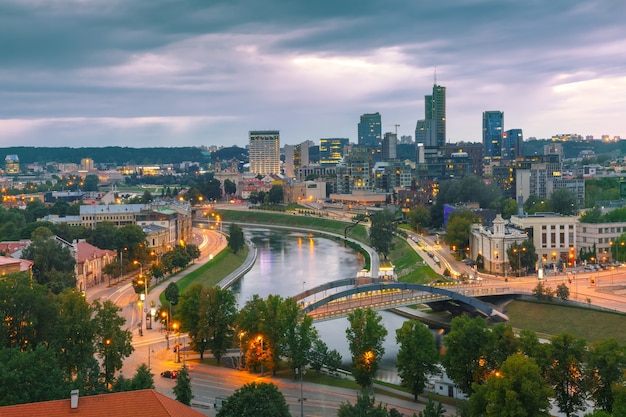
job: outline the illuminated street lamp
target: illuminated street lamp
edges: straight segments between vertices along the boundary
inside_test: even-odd
[[[242,368],[242,362],[243,358],[242,351],[242,339],[245,334],[245,332],[244,331],[240,331],[239,334],[239,364],[238,369],[241,370]]]
[[[256,339],[257,343],[259,343],[261,348],[261,353],[259,356],[261,364],[261,376],[264,376],[264,340],[262,336],[260,334]]]
[[[172,323],[172,327],[176,333],[176,338],[175,347],[177,355],[177,363],[179,363],[181,362],[180,355],[179,336],[179,325],[177,322],[173,322],[175,323]]]
[[[162,320],[165,320],[166,324],[166,336],[165,336],[167,344],[167,348],[169,351],[169,316],[167,312],[168,311],[163,311],[162,310],[161,315]]]
[[[518,257],[518,277],[522,276],[521,275],[521,252],[526,252],[526,248],[524,247],[522,247],[520,251],[516,246],[513,250],[514,253],[517,253]]]

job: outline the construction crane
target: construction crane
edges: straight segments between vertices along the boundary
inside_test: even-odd
[[[397,137],[397,133],[398,127],[401,125],[399,124],[394,124],[390,126],[394,126],[395,128],[395,133]],[[387,124],[386,126],[388,126]]]

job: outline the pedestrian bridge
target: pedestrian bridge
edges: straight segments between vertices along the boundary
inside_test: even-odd
[[[383,310],[418,304],[426,304],[439,307],[444,303],[449,311],[462,310],[474,315],[479,315],[489,320],[500,322],[507,321],[508,317],[493,306],[477,298],[478,297],[512,294],[509,289],[476,285],[443,284],[439,285],[430,285],[412,284],[372,278],[348,278],[327,283],[303,292],[293,298],[302,304],[304,313],[310,315],[316,322],[346,316],[357,308],[370,308],[376,310]]]

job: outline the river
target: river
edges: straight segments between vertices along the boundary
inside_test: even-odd
[[[303,232],[246,227],[244,231],[246,238],[250,240],[257,246],[258,256],[253,268],[241,279],[231,287],[241,308],[255,293],[264,298],[271,294],[276,294],[286,297],[291,296],[324,283],[340,279],[354,277],[363,266],[364,260],[362,256],[349,247],[344,247],[343,243],[318,235]],[[395,341],[395,330],[401,326],[405,319],[389,312],[379,311],[388,332],[384,345],[385,351],[376,378],[388,382],[399,384],[395,363],[398,351]],[[339,351],[347,367],[351,358],[345,333],[348,323],[346,318],[314,323],[321,338],[330,348]]]

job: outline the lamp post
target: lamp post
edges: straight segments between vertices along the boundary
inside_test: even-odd
[[[244,331],[240,331],[239,334],[239,358],[238,369],[241,370],[242,368],[242,361],[243,357],[242,352],[242,339],[245,334],[245,332]]]
[[[143,267],[141,263],[136,260],[133,262],[136,266],[137,264],[141,267],[140,268],[139,280],[143,281],[144,287],[144,301],[146,308],[146,312],[142,311],[141,313],[147,313],[147,308],[149,304],[148,303],[147,280],[148,279],[143,277]],[[146,322],[146,328],[148,331],[148,325]],[[143,316],[141,316],[142,321],[144,320]],[[137,282],[140,283],[140,281]]]
[[[177,356],[177,363],[180,363],[180,355],[179,336],[179,327],[178,323],[174,322],[176,323],[172,323],[172,326],[174,330],[176,333],[176,340],[175,345]]]
[[[167,312],[166,311],[162,311],[161,314],[162,319],[164,319],[166,323],[166,336],[165,336],[167,344],[167,348],[169,351],[169,317]]]
[[[618,262],[621,262],[620,253],[619,249],[618,247],[618,252],[617,256],[618,258]],[[622,248],[626,245],[625,244],[623,240],[620,244],[620,245]]]
[[[264,357],[263,359],[264,353],[264,347],[263,345],[264,341],[262,336],[260,335],[258,335],[256,341],[257,339],[257,343],[260,343],[261,350],[261,354],[258,356],[262,359],[260,360],[261,366],[261,375],[263,378],[264,374]]]

